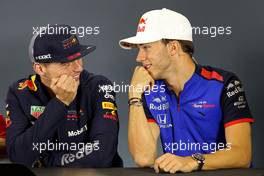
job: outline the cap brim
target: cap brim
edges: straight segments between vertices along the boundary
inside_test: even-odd
[[[149,35],[145,35],[143,36],[139,36],[141,37],[137,36],[131,37],[124,39],[120,40],[119,43],[120,47],[124,49],[131,49],[135,47],[139,44],[143,44],[157,41],[163,39],[159,37],[147,36]]]
[[[96,49],[96,46],[92,45],[81,45],[81,51],[80,49],[81,57],[83,57],[92,52]]]
[[[96,46],[92,45],[82,45],[79,47],[81,47],[80,51],[76,53],[75,53],[72,55],[66,57],[64,61],[65,62],[70,62],[81,58],[92,52],[96,49]]]

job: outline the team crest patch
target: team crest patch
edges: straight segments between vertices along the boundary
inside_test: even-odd
[[[40,115],[44,112],[45,108],[45,106],[31,106],[30,114],[34,117],[38,119]]]

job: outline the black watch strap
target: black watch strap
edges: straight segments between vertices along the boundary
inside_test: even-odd
[[[199,153],[194,153],[196,154],[192,154],[192,157],[196,162],[197,160],[198,166],[197,170],[199,171],[202,170],[203,164],[204,166],[204,161],[205,159],[203,155]]]

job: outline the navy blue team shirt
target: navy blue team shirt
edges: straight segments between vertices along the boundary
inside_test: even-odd
[[[6,102],[7,117],[11,119],[7,129],[7,136],[6,140],[8,156],[12,162],[23,164],[30,167],[51,166],[82,167],[119,167],[123,165],[122,160],[117,153],[119,124],[115,99],[115,94],[111,88],[112,83],[105,77],[91,74],[84,70],[80,76],[80,83],[76,97],[68,107],[55,97],[51,97],[48,92],[46,87],[42,84],[38,75],[31,75],[29,78],[20,80],[11,85],[8,92]]]
[[[200,153],[204,154],[216,152],[217,150],[230,149],[231,145],[226,143],[225,134],[225,128],[232,125],[243,122],[253,122],[254,120],[250,112],[243,87],[241,82],[235,74],[219,69],[206,66],[196,65],[195,71],[189,80],[185,83],[184,88],[177,97],[164,80],[156,80],[154,90],[144,92],[143,101],[143,105],[146,117],[149,122],[157,123],[160,129],[160,134],[162,146],[164,153],[172,153],[179,156],[189,156],[195,153]]]

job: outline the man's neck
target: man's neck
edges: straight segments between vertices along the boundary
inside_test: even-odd
[[[187,55],[183,55],[176,60],[170,72],[167,74],[165,79],[167,83],[173,90],[176,94],[178,97],[180,93],[184,88],[185,83],[191,78],[195,71],[195,65],[191,57]]]

